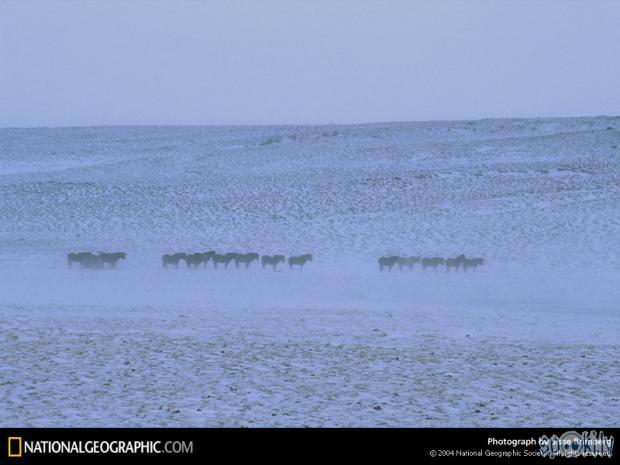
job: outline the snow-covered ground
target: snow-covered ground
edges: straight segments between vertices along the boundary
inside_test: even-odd
[[[561,426],[573,425],[620,426],[620,117],[589,118],[371,124],[349,126],[76,128],[60,129],[0,129],[0,423],[4,426]],[[255,263],[249,270],[161,269],[162,253],[210,250],[315,255],[303,272],[261,270]],[[378,272],[377,256],[394,254],[455,256],[461,253],[485,258],[486,264],[475,272]],[[85,250],[126,251],[129,257],[115,270],[93,271],[67,268],[65,254]]]

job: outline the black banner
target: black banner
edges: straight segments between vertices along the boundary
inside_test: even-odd
[[[574,457],[580,461],[616,462],[615,443],[618,428],[528,428],[468,429],[446,428],[418,429],[272,429],[120,428],[67,429],[61,428],[0,428],[0,463],[19,465],[56,462],[61,463],[133,463],[145,460],[149,463],[194,463],[223,458],[227,460],[283,459],[287,461],[356,458],[384,462],[389,459],[422,461],[426,463],[443,463],[466,460],[508,463],[520,462],[527,463]]]

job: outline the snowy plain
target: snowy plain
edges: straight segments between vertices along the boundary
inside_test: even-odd
[[[0,417],[2,426],[620,426],[620,117],[522,119],[325,126],[219,127],[113,127],[46,129],[0,129]],[[301,272],[282,267],[275,272],[253,265],[247,270],[161,269],[161,254],[210,250],[291,254],[313,253],[315,259]],[[376,259],[381,255],[455,256],[461,253],[485,258],[486,264],[475,272],[379,272]],[[65,254],[84,250],[127,251],[127,259],[114,270],[68,269]]]

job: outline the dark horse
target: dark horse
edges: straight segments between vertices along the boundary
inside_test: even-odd
[[[100,256],[92,254],[88,254],[83,256],[80,262],[81,267],[89,269],[103,269],[104,263]]]
[[[479,266],[483,265],[484,263],[484,259],[482,258],[472,258],[470,259],[464,259],[462,264],[464,272],[471,268],[474,270]]]
[[[429,257],[427,258],[423,258],[422,261],[422,266],[423,270],[425,270],[430,267],[434,269],[438,268],[436,267],[445,263],[445,259],[441,257]]]
[[[239,264],[242,263],[244,264],[246,269],[248,268],[250,264],[254,261],[258,261],[260,256],[258,253],[249,253],[241,254],[237,253],[239,254],[235,254],[234,259],[233,257],[235,264],[236,268],[239,268]]]
[[[168,255],[170,254],[163,255],[162,260],[162,264],[163,268],[167,268],[168,265],[172,265],[176,268],[178,267],[179,261],[186,258],[186,254],[184,253],[174,253],[176,254]]]
[[[214,257],[216,253],[214,250],[210,250],[210,251],[202,253],[202,262],[205,268],[206,268],[207,263]]]
[[[276,266],[280,263],[284,263],[285,259],[284,255],[275,255],[271,256],[267,255],[263,255],[261,258],[261,262],[263,269],[268,265],[272,266],[272,267],[275,272]]]
[[[401,269],[406,266],[410,271],[412,270],[415,263],[419,263],[421,261],[420,257],[414,256],[410,256],[408,257],[399,257],[397,262],[399,267],[399,270],[403,270]]]
[[[67,258],[68,265],[70,268],[73,262],[80,263],[81,265],[82,260],[85,256],[92,255],[94,255],[90,252],[82,252],[78,253],[68,253]]]
[[[204,263],[204,258],[202,253],[195,253],[191,254],[186,254],[185,259],[187,267],[189,268],[193,267],[194,268],[198,268],[200,264]]]
[[[218,268],[218,264],[222,264],[222,262],[225,266],[225,269],[227,269],[230,262],[234,259],[237,254],[233,252],[228,253],[224,254],[219,254],[215,253],[212,257],[213,264],[216,269]]]
[[[392,268],[396,263],[397,263],[400,257],[398,256],[383,256],[378,259],[378,263],[380,268],[380,271],[383,271],[386,266],[390,272]]]
[[[445,260],[445,262],[446,270],[449,272],[451,268],[455,268],[456,271],[458,271],[459,267],[463,265],[464,267],[464,263],[466,259],[464,254],[462,254],[455,258],[449,258]]]
[[[123,260],[123,262],[126,258],[126,254],[124,252],[110,253],[105,253],[103,252],[99,254],[99,256],[103,264],[105,265],[105,263],[109,263],[111,267],[116,267],[116,265],[119,260]]]
[[[312,262],[313,258],[311,254],[303,254],[305,255],[297,256],[292,256],[288,258],[288,262],[290,269],[293,269],[294,264],[295,265],[299,265],[302,271],[305,264],[305,263],[309,261]]]

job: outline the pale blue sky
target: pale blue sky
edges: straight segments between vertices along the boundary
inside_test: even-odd
[[[620,114],[620,1],[610,0],[384,1],[178,1],[0,1],[0,126],[70,126],[140,124],[226,124],[333,123],[498,117]]]

